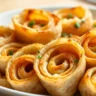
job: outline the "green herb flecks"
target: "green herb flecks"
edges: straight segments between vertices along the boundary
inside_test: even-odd
[[[83,19],[81,19],[81,23],[85,23],[85,20]]]
[[[63,32],[62,35],[62,37],[66,37],[67,35],[67,33]]]
[[[80,28],[80,23],[76,22],[74,26],[76,28]]]
[[[94,24],[93,27],[96,27],[96,24]]]
[[[69,34],[64,32],[62,33],[62,37],[71,37],[72,35],[73,34]]]
[[[38,32],[38,29],[35,30]]]
[[[28,24],[29,27],[32,27],[35,23],[35,21],[30,21]]]
[[[72,34],[67,35],[70,37],[72,37]]]
[[[42,57],[39,53],[37,56],[38,59],[41,59]]]
[[[67,17],[68,19],[73,18],[73,16],[70,12],[70,15],[69,13]]]
[[[78,59],[74,59],[74,63],[78,63],[80,61]]]
[[[14,52],[11,50],[10,49],[8,55],[13,55]]]
[[[46,25],[44,24],[40,24],[41,27],[44,27]]]
[[[40,53],[39,49],[37,52],[38,53]]]

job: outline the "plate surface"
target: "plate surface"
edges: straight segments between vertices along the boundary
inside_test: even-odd
[[[18,9],[20,10],[15,10],[2,13],[0,13],[0,27],[1,25],[8,26],[10,25],[12,21],[12,17],[17,14],[21,12],[23,9]],[[8,96],[6,95],[11,96],[49,96],[47,95],[42,95],[32,94],[24,92],[17,91],[12,89],[10,89],[0,86],[0,93],[1,93],[7,94],[4,96]],[[57,9],[63,8],[74,7],[72,6],[66,6],[60,5],[62,6],[58,5],[60,6],[47,6],[43,7],[45,6],[41,7],[38,7],[38,9],[43,9],[49,11],[53,11]],[[96,13],[95,15],[96,11],[96,8],[92,7],[88,8],[90,9],[92,13],[94,18],[96,18]],[[0,95],[1,96],[1,94]]]

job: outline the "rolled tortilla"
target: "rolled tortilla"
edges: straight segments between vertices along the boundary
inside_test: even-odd
[[[2,26],[0,26],[0,47],[4,45],[14,41],[15,39],[14,35],[14,31],[12,29]]]
[[[16,51],[17,51],[25,45],[26,44],[16,43],[10,43],[8,44],[7,44],[1,47],[0,50],[0,71],[5,74],[6,67],[9,60]]]
[[[12,88],[10,84],[7,80],[5,76],[4,77],[0,71],[0,86],[7,87],[8,88]]]
[[[16,36],[18,40],[23,42],[26,43],[35,43],[33,42],[41,43],[45,44],[51,41],[52,40],[59,38],[61,35],[62,30],[62,26],[60,22],[60,19],[55,15],[51,13],[47,12],[43,10],[33,9],[26,9],[24,10],[19,14],[13,17],[13,24],[16,31],[14,32],[16,32]]]
[[[85,51],[86,57],[87,67],[91,67],[96,66],[96,29],[91,30],[90,32],[88,32],[85,34],[84,35],[82,39],[82,45]]]
[[[24,47],[17,52],[12,57],[9,61],[6,69],[6,73],[7,79],[13,88],[17,90],[27,92],[39,94],[45,94],[46,92],[45,88],[43,87],[36,74],[33,68],[34,63],[35,55],[38,50],[44,46],[41,44],[31,44],[33,45],[29,45]]]
[[[89,31],[92,27],[93,19],[92,18],[92,14],[88,9],[81,6],[76,6],[78,7],[67,8],[61,9],[54,11],[54,15],[55,13],[59,18],[60,16],[63,28],[62,30],[64,30],[61,32],[65,32],[71,34],[69,33],[80,36],[84,34],[85,32]]]
[[[96,67],[94,67],[89,69],[88,69],[81,81],[80,80],[79,89],[80,91],[82,96],[96,96]]]
[[[0,86],[7,87],[8,88],[12,88],[10,84],[7,80],[6,78],[0,78]]]
[[[42,48],[38,54],[37,55],[35,61],[34,68],[43,85],[52,96],[73,96],[73,95],[76,91],[77,90],[77,86],[80,80],[84,73],[86,66],[85,56],[83,48],[75,41],[71,39],[65,38],[62,38],[52,41]]]

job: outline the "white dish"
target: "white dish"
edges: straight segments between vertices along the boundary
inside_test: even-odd
[[[0,13],[0,27],[1,25],[8,26],[9,26],[10,22],[11,24],[12,18],[15,14],[17,14],[23,10],[24,9],[18,9],[20,10],[15,10],[2,13]],[[23,92],[18,91],[11,89],[10,89],[3,87],[0,86],[0,93],[2,93],[7,94],[4,96],[8,96],[6,95],[11,96],[49,96],[47,95],[40,95],[34,94]],[[44,7],[39,7],[39,9],[44,9],[45,10],[52,11],[57,9],[64,8],[73,7],[71,6],[64,6],[60,5],[62,6],[58,5],[60,6],[48,6],[46,7],[42,6]],[[92,7],[90,8],[88,9],[90,9],[92,13],[94,18],[96,18],[96,13],[95,15],[96,11],[96,8]],[[37,7],[36,6],[36,8],[37,8]],[[0,94],[0,96],[1,96],[1,95]]]

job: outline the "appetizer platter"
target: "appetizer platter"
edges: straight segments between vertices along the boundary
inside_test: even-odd
[[[96,25],[95,14],[96,10],[95,9],[91,9],[81,6],[77,6],[67,7],[61,6],[63,7],[35,8],[29,8],[2,13],[0,15],[0,92],[7,94],[5,95],[20,96],[96,96],[96,40]]]

